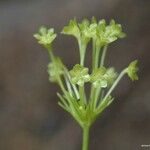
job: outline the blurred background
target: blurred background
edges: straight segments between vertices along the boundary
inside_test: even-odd
[[[36,41],[33,37],[33,33],[37,32],[39,26],[44,25],[51,27],[55,27],[56,32],[59,33],[64,25],[68,23],[71,18],[75,17],[79,20],[95,16],[99,19],[105,18],[108,22],[112,18],[123,25],[123,30],[127,33],[127,37],[112,44],[109,48],[109,52],[107,56],[107,66],[115,66],[118,71],[127,66],[129,62],[135,59],[139,60],[140,69],[139,74],[140,80],[133,83],[126,77],[125,77],[113,94],[116,98],[114,102],[103,114],[97,121],[91,130],[90,150],[147,150],[141,147],[142,144],[150,144],[150,0],[0,0],[0,150],[80,150],[82,137],[81,130],[75,121],[57,105],[58,100],[56,93],[59,89],[56,85],[48,82],[47,65],[49,60],[46,52]],[[55,54],[61,57],[66,65],[70,68],[76,63],[78,63],[78,48],[75,40],[71,37],[60,35],[55,42],[54,46],[55,50]],[[90,49],[87,55],[88,63],[90,60]]]

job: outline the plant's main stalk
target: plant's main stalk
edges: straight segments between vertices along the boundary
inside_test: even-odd
[[[83,129],[83,137],[82,150],[88,150],[89,148],[89,137],[90,127],[87,126],[83,127],[82,131]]]

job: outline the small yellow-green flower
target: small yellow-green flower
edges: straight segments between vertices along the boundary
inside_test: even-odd
[[[38,40],[38,43],[43,45],[46,46],[51,44],[56,37],[57,36],[54,32],[54,29],[53,28],[47,29],[46,27],[42,26],[41,28],[40,26],[39,32],[35,34],[34,33],[34,37]]]
[[[91,75],[90,80],[90,81],[93,85],[95,88],[101,86],[99,87],[103,87],[103,88],[107,87],[107,82],[104,77],[104,76],[106,72],[106,68],[102,67],[95,69]]]
[[[101,86],[99,87],[105,88],[111,85],[112,85],[115,80],[117,76],[117,74],[114,69],[115,68],[110,68],[106,69],[105,67],[102,67],[95,69],[91,75],[90,80],[90,81],[93,85],[95,88]]]
[[[112,68],[108,68],[104,76],[104,77],[107,81],[108,86],[112,85],[117,77],[118,75],[114,68],[110,67]]]
[[[84,44],[85,42],[85,46],[90,40],[90,36],[89,38],[88,33],[91,31],[89,30],[90,28],[89,29],[90,24],[89,20],[85,19],[80,23],[78,24],[81,34],[81,39]]]
[[[98,41],[101,46],[106,45],[115,41],[119,38],[123,38],[127,35],[123,32],[122,31],[122,26],[119,24],[115,23],[115,21],[113,20],[111,20],[109,25],[106,25],[106,24],[105,20],[100,20],[102,21],[99,21],[97,28],[97,33]]]
[[[138,70],[139,70],[137,65],[138,61],[136,60],[132,62],[131,62],[126,70],[126,71],[128,75],[131,79],[132,81],[137,80],[138,80],[138,75],[137,74]]]
[[[71,35],[77,38],[78,40],[80,37],[80,33],[81,35],[80,30],[78,26],[78,24],[76,20],[77,19],[72,19],[74,20],[70,20],[69,24],[63,28],[62,33],[64,34]]]
[[[82,44],[86,44],[85,45],[89,42],[90,38],[88,35],[90,22],[88,21],[90,20],[84,19],[81,23],[77,23],[76,19],[72,19],[74,20],[70,20],[69,25],[65,26],[63,29],[62,33],[64,34],[71,35],[77,38],[77,40],[82,42]]]
[[[73,84],[78,84],[79,86],[83,86],[86,81],[87,83],[90,79],[90,75],[88,73],[88,68],[86,68],[78,64],[76,64],[70,72],[71,80]]]

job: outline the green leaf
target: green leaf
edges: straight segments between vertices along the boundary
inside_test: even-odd
[[[64,72],[64,67],[62,62],[59,58],[55,58],[54,62],[50,62],[48,65],[48,70],[47,71],[49,75],[49,80],[52,82],[57,82],[58,77],[62,75]]]
[[[136,60],[132,62],[131,62],[126,70],[127,74],[128,74],[129,78],[131,78],[132,81],[137,80],[138,80],[138,75],[137,74],[138,70],[139,70],[137,65],[138,61]]]
[[[46,27],[42,26],[41,28],[40,26],[39,32],[33,35],[38,41],[38,43],[44,45],[45,46],[49,45],[53,42],[57,35],[54,33],[54,29],[53,28],[47,29]]]
[[[90,77],[88,73],[88,68],[86,68],[78,64],[76,64],[70,72],[71,80],[73,84],[78,84],[79,86],[83,86],[86,81],[87,83],[90,79]]]

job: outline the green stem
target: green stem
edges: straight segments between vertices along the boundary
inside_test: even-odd
[[[84,86],[79,86],[80,99],[83,105],[83,106],[87,103],[86,100],[85,91]]]
[[[82,44],[81,41],[78,41],[79,48],[80,56],[80,65],[84,66],[85,53],[86,49],[86,45]]]
[[[105,96],[104,99],[107,99],[108,97],[117,85],[122,78],[126,73],[126,72],[125,68],[120,74],[117,79],[116,79],[114,83],[109,90]]]
[[[54,62],[55,58],[54,54],[53,54],[52,50],[48,52],[50,53],[49,54],[52,61]]]
[[[73,92],[69,81],[67,77],[64,75],[65,80],[67,88],[71,96],[73,96]]]
[[[49,55],[51,61],[53,62],[55,58],[54,59],[54,55],[52,51],[52,47],[48,45],[49,46],[45,46],[45,47],[48,51]]]
[[[79,99],[80,96],[79,95],[78,89],[77,89],[76,85],[72,84],[69,73],[67,69],[65,69],[65,72],[70,83],[72,87],[77,99]]]
[[[95,67],[93,68],[98,68],[99,60],[99,56],[101,48],[98,46],[97,45],[95,56]]]
[[[96,90],[94,86],[92,85],[91,89],[90,100],[89,102],[92,108],[94,108],[95,98]]]
[[[92,68],[94,71],[95,65],[95,55],[96,51],[95,47],[97,46],[95,46],[96,42],[94,38],[93,40],[92,45]]]
[[[91,107],[94,109],[96,108],[99,97],[99,96],[101,92],[101,87],[95,88],[93,85],[91,88],[90,102]]]
[[[81,98],[80,97],[78,90],[76,86],[77,85],[72,84],[73,89],[75,93],[77,99]]]
[[[57,80],[60,87],[64,94],[66,94],[66,90],[60,77],[58,77]]]
[[[89,128],[90,130],[89,126],[84,126],[83,129],[83,139],[82,150],[88,150],[89,144]]]
[[[101,47],[100,45],[96,45],[96,41],[97,40],[93,39],[93,43],[92,47],[93,45],[92,49],[93,47],[92,58],[92,69],[95,70],[93,69],[98,68],[99,60],[99,58]]]
[[[104,66],[104,63],[106,55],[107,50],[107,46],[108,45],[104,46],[101,59],[100,65],[101,67]]]
[[[98,87],[96,90],[94,100],[94,110],[97,106],[97,104],[99,97],[99,96],[101,92],[101,87]]]

